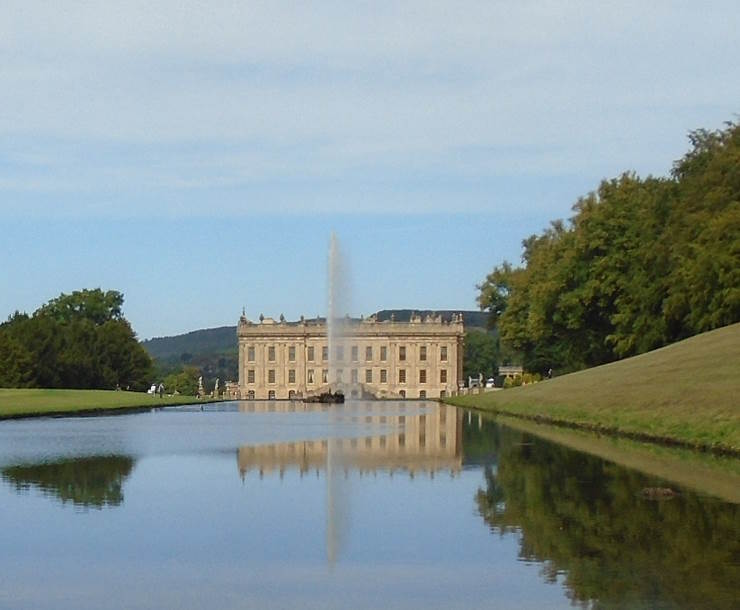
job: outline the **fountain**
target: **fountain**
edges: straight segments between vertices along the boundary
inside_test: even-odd
[[[329,390],[314,398],[317,402],[340,403],[344,402],[344,395],[341,390],[342,381],[339,372],[345,349],[346,338],[345,319],[342,313],[347,311],[348,295],[348,285],[346,277],[344,260],[336,234],[331,232],[328,265],[328,302],[327,325],[327,340],[329,356],[329,372],[328,376]]]

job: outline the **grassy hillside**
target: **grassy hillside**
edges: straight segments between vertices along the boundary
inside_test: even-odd
[[[169,405],[188,404],[198,401],[194,397],[180,396],[161,398],[141,392],[108,391],[104,390],[31,389],[0,389],[0,419],[45,415],[80,414],[142,408],[151,408]]]
[[[448,400],[451,404],[488,410],[558,423],[574,425],[649,439],[671,441],[692,446],[740,454],[740,324],[734,324],[631,358],[556,378],[538,384],[476,396],[453,397]]]

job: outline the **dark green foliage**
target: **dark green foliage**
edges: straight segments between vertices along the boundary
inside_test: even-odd
[[[103,291],[99,289],[84,289],[80,291],[74,291],[71,295],[62,294],[57,298],[51,300],[39,309],[37,313],[52,318],[61,323],[67,323],[77,320],[86,320],[98,325],[110,320],[122,320],[122,313],[123,295],[116,291]]]
[[[123,483],[133,470],[134,460],[127,456],[98,456],[92,457],[73,459],[41,464],[6,467],[0,473],[4,480],[12,484],[18,489],[36,488],[48,495],[55,496],[64,503],[71,501],[74,505],[91,508],[100,508],[120,505],[123,501]]]
[[[76,388],[81,389],[113,389],[117,386],[134,390],[144,390],[151,381],[152,364],[149,356],[136,339],[135,334],[121,313],[123,297],[119,292],[96,290],[77,291],[69,295],[62,294],[37,310],[32,316],[17,313],[0,326],[0,387]]]
[[[163,382],[167,392],[172,393],[178,392],[179,394],[191,396],[197,395],[198,385],[198,378],[202,375],[198,368],[190,366],[185,366],[181,372],[170,373],[165,377]]]
[[[481,373],[485,379],[496,376],[500,353],[498,337],[494,334],[485,332],[481,330],[470,330],[465,333],[463,364],[463,377],[466,381],[469,376],[477,378]]]
[[[740,125],[730,124],[720,132],[697,131],[689,135],[694,149],[676,163],[671,178],[640,178],[631,173],[601,183],[597,191],[577,201],[570,222],[555,221],[548,230],[524,240],[523,267],[513,268],[507,263],[495,268],[480,286],[479,305],[494,314],[504,343],[524,352],[524,367],[540,372],[552,367],[564,372],[597,365],[650,350],[695,334],[740,321]]]

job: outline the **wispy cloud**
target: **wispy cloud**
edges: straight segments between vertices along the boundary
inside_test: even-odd
[[[110,193],[166,191],[159,205],[197,213],[203,189],[221,192],[208,206],[224,213],[245,213],[265,209],[331,211],[351,197],[356,208],[367,211],[392,210],[405,199],[408,210],[446,210],[453,202],[440,177],[463,193],[454,203],[465,209],[488,209],[496,193],[470,195],[482,181],[495,190],[495,180],[531,183],[545,176],[610,175],[621,170],[664,171],[685,146],[685,130],[731,118],[739,97],[740,13],[733,2],[695,3],[466,3],[192,3],[174,2],[110,4],[17,2],[5,6],[0,24],[0,177],[1,209],[51,206],[51,192],[71,195],[52,200],[70,213],[83,208],[106,212]],[[85,204],[74,193],[91,195]]]

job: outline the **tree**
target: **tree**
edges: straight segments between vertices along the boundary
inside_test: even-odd
[[[0,326],[0,386],[11,387],[86,388],[114,389],[117,385],[138,390],[144,390],[151,381],[152,363],[151,358],[139,343],[130,325],[121,312],[123,297],[119,292],[96,289],[78,291],[53,299],[39,309],[31,316],[17,313]]]
[[[504,343],[523,353],[523,365],[530,370],[546,370],[551,367],[564,371],[602,364],[618,358],[638,354],[707,330],[740,321],[740,126],[729,122],[725,130],[714,132],[700,130],[689,134],[693,149],[677,162],[670,178],[641,178],[628,171],[616,179],[602,181],[597,190],[579,199],[573,207],[574,214],[569,221],[554,221],[546,230],[523,241],[522,267],[513,268],[506,262],[494,269],[479,286],[478,305],[490,311]]]
[[[198,387],[198,379],[201,375],[200,371],[197,367],[185,366],[181,372],[177,373],[172,373],[164,378],[164,385],[167,391],[173,393],[176,391],[181,394],[191,396],[197,395]]]
[[[476,377],[481,373],[486,378],[496,375],[499,358],[499,350],[498,337],[492,334],[479,330],[470,330],[465,333],[463,364],[464,362],[463,375],[464,379],[470,376]]]
[[[111,320],[118,320],[122,319],[123,296],[120,292],[111,290],[105,291],[98,288],[91,290],[86,289],[79,291],[75,291],[68,295],[63,293],[58,297],[51,300],[39,309],[35,314],[52,317],[59,322],[66,323],[82,319],[92,321],[96,326]]]
[[[488,322],[489,328],[493,328],[500,317],[506,309],[511,288],[512,278],[514,271],[511,265],[508,261],[504,261],[501,266],[497,266],[485,279],[482,283],[475,287],[481,292],[477,298],[477,302],[481,310],[487,310],[490,314]]]

